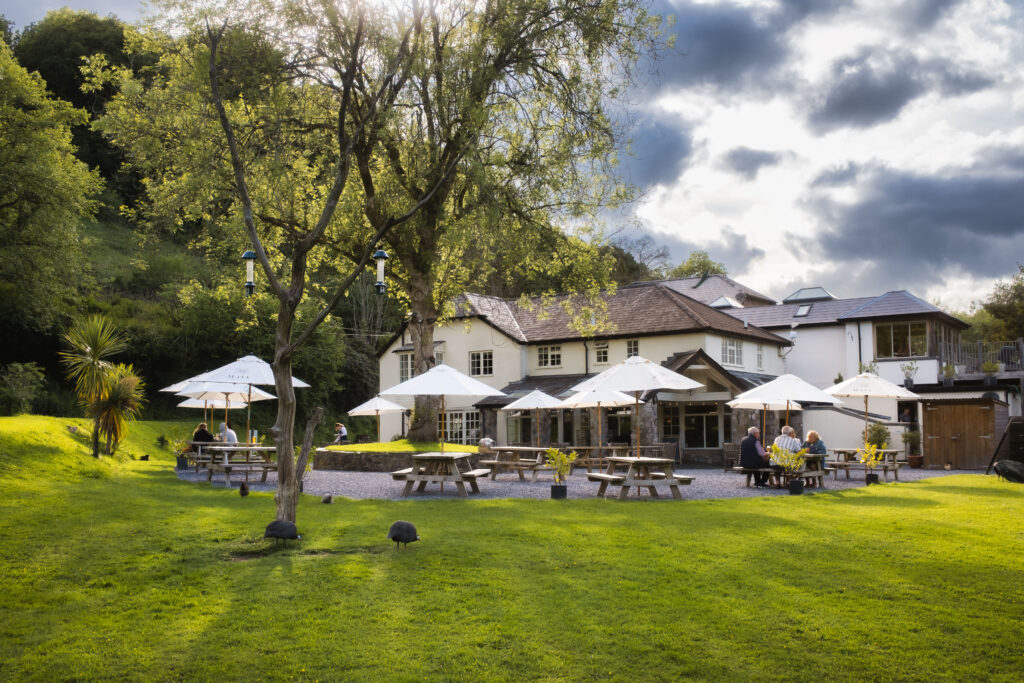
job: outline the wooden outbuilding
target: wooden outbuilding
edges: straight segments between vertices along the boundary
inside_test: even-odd
[[[921,400],[922,412],[922,444],[925,468],[941,468],[949,464],[954,469],[985,469],[991,460],[993,451],[1008,424],[1008,404],[994,397],[961,398],[925,399]]]

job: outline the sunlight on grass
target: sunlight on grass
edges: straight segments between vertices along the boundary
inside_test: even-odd
[[[440,442],[411,442],[406,439],[393,441],[339,445],[328,446],[329,450],[350,451],[366,451],[390,453],[421,452],[433,452],[442,450]],[[479,448],[475,445],[469,445],[446,442],[443,449],[447,452],[464,452],[477,453]]]
[[[76,421],[29,417],[0,419],[0,654],[4,679],[89,679],[200,680],[282,678],[325,680],[720,679],[1018,680],[1023,669],[1020,578],[1024,573],[1024,538],[1018,529],[1024,505],[1021,486],[974,474],[801,496],[672,502],[583,500],[343,500],[329,506],[303,495],[298,515],[303,541],[277,545],[262,538],[263,527],[274,518],[273,496],[177,481],[169,454],[152,450],[157,436],[178,427],[164,423],[141,423],[124,451],[153,453],[151,461],[94,459],[65,425]],[[399,552],[384,536],[396,518],[415,522],[423,540]]]

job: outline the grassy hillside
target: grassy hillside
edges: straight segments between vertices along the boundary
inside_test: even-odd
[[[305,495],[298,511],[303,541],[278,546],[262,539],[262,528],[274,517],[272,496],[179,482],[171,469],[171,453],[152,448],[158,436],[190,425],[137,424],[123,460],[94,462],[65,420],[26,417],[0,420],[0,677],[11,679],[250,680],[256,679],[373,680],[788,679],[1018,680],[1024,663],[1019,582],[1024,573],[1023,498],[1020,486],[972,475],[803,496],[678,502],[476,500],[414,501],[337,501],[329,506]],[[383,536],[396,518],[414,521],[424,539],[399,553]],[[155,458],[145,463],[127,457],[145,452]]]

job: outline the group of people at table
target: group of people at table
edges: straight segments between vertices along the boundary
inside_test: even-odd
[[[760,431],[755,425],[747,430],[747,435],[740,443],[740,467],[758,470],[754,472],[755,487],[768,487],[770,477],[780,475],[783,469],[774,463],[772,455],[764,447],[760,439]],[[781,428],[781,433],[773,442],[777,447],[794,453],[805,448],[808,456],[819,456],[822,460],[827,454],[827,448],[817,432],[813,430],[808,431],[804,443],[796,438],[795,430],[787,424]],[[769,467],[773,471],[767,471]]]

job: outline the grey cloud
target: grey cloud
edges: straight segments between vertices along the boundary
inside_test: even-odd
[[[849,161],[846,165],[837,166],[822,172],[811,182],[810,187],[814,188],[823,187],[833,187],[837,186],[848,185],[856,181],[861,171],[860,165]]]
[[[890,53],[865,51],[856,56],[839,60],[833,66],[834,84],[819,106],[812,111],[809,120],[813,129],[821,133],[843,127],[869,127],[895,118],[906,104],[924,92],[924,84],[916,77],[917,68],[916,61],[910,55],[894,55]]]
[[[766,255],[764,250],[748,242],[745,236],[736,232],[730,226],[724,226],[719,235],[720,240],[725,244],[716,243],[709,245],[692,242],[682,237],[659,235],[655,236],[656,241],[664,242],[670,249],[672,255],[670,261],[673,266],[677,265],[686,259],[693,250],[705,250],[713,261],[724,263],[730,275],[737,275],[746,271],[751,263],[760,259]]]
[[[668,56],[662,65],[661,80],[664,85],[684,87],[706,85],[725,87],[744,81],[757,73],[767,71],[781,64],[789,53],[782,34],[774,24],[771,15],[757,15],[748,9],[730,5],[713,5],[685,2],[677,5],[661,4],[651,10],[660,13],[675,14],[675,54]]]
[[[731,150],[724,155],[722,162],[726,168],[749,180],[755,180],[761,168],[778,164],[782,159],[782,153],[762,150],[757,150],[745,147],[739,147]]]
[[[1013,269],[1024,250],[1024,205],[1020,191],[1024,180],[1019,153],[1014,166],[985,170],[974,165],[937,177],[883,169],[876,170],[860,182],[865,194],[853,204],[831,202],[825,194],[815,193],[809,205],[821,224],[829,227],[807,248],[812,259],[833,261],[837,272],[852,273],[867,264],[856,287],[868,293],[898,286],[917,291],[942,281],[945,272],[960,269],[981,276],[1000,276]]]
[[[905,27],[909,31],[914,32],[929,29],[944,15],[961,2],[961,0],[906,0],[895,5],[894,12],[897,18]]]
[[[685,121],[672,117],[648,117],[641,120],[635,128],[629,154],[620,157],[620,167],[625,178],[638,186],[647,187],[658,184],[666,184],[675,181],[686,168],[693,150],[693,143],[690,127]]]
[[[867,48],[855,55],[838,60],[832,66],[832,85],[828,92],[810,114],[809,122],[813,130],[822,134],[842,127],[865,128],[880,124],[896,118],[907,104],[930,90],[937,90],[947,96],[963,95],[991,86],[995,80],[949,60],[939,59],[920,61],[909,53],[895,50],[879,50]]]

